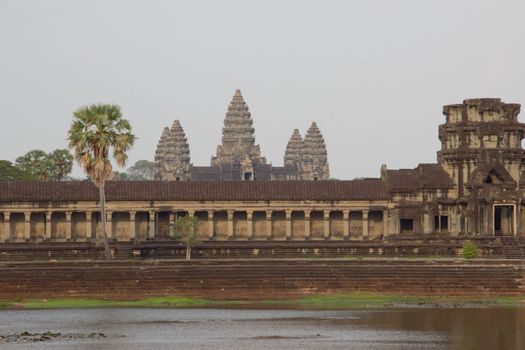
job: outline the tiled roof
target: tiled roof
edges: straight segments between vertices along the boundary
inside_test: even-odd
[[[193,181],[109,181],[106,186],[106,197],[108,201],[129,201],[172,200],[189,201],[220,200],[233,201],[256,200],[314,200],[325,201],[348,200],[379,200],[389,198],[381,179],[365,179],[363,180],[341,181]],[[99,197],[98,189],[89,181],[76,181],[74,182],[0,182],[0,202],[36,202],[59,201],[69,202],[74,201],[97,201]]]
[[[448,189],[453,187],[453,183],[452,180],[439,164],[419,164],[417,168],[411,169],[387,170],[386,173],[386,185],[389,192],[411,192],[426,189]]]

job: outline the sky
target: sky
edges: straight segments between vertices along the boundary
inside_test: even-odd
[[[413,168],[419,163],[435,162],[440,145],[437,133],[439,124],[443,123],[442,105],[460,103],[466,98],[498,97],[507,102],[525,103],[525,2],[521,0],[396,0],[317,0],[190,0],[186,1],[80,0],[0,0],[0,159],[12,160],[32,149],[52,150],[67,147],[66,137],[74,109],[93,103],[114,103],[121,106],[125,118],[129,119],[138,138],[130,154],[129,165],[140,159],[153,160],[156,146],[164,126],[179,118],[189,140],[192,164],[208,166],[220,140],[224,116],[235,89],[240,88],[252,113],[256,140],[268,161],[277,166],[282,165],[285,146],[295,127],[303,135],[312,121],[317,121],[326,142],[331,174],[334,178],[378,177],[381,164],[387,164],[388,168]],[[82,176],[81,170],[76,166],[73,175]]]

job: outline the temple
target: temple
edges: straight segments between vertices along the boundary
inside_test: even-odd
[[[250,111],[242,96],[240,90],[236,90],[226,114],[222,131],[222,142],[217,148],[216,155],[212,157],[210,166],[193,166],[190,161],[189,145],[180,122],[176,120],[171,128],[165,128],[158,144],[155,156],[156,169],[155,180],[183,181],[194,180],[208,181],[241,180],[245,181],[262,180],[329,180],[329,171],[325,141],[315,121],[307,131],[304,141],[301,137],[297,129],[293,133],[287,147],[284,159],[284,166],[280,167],[271,165],[261,154],[260,146],[255,144],[255,131]]]
[[[443,107],[445,123],[438,127],[441,144],[436,163],[419,165],[413,169],[389,169],[383,164],[379,177],[347,181],[328,180],[328,166],[324,141],[314,122],[303,139],[298,130],[294,130],[286,148],[283,167],[273,167],[267,163],[255,142],[251,116],[238,90],[226,114],[222,143],[208,168],[191,166],[188,142],[180,124],[176,121],[171,128],[164,129],[156,155],[158,177],[167,180],[201,180],[197,181],[112,181],[107,184],[107,230],[113,239],[118,241],[169,240],[175,220],[182,216],[194,216],[200,220],[199,232],[208,240],[378,240],[388,237],[466,237],[525,236],[525,154],[521,142],[525,136],[525,124],[518,122],[520,104],[507,104],[496,98],[472,99]],[[97,189],[89,182],[0,182],[0,242],[52,241],[88,241],[96,238],[100,231],[100,219]]]

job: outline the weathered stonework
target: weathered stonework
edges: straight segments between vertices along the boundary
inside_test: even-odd
[[[420,164],[414,169],[391,170],[382,165],[380,178],[345,181],[308,181],[329,176],[324,142],[314,123],[303,140],[295,130],[287,147],[284,167],[278,168],[265,164],[255,143],[249,113],[239,94],[235,96],[225,123],[224,137],[212,167],[192,167],[189,161],[189,149],[182,129],[176,122],[170,130],[165,130],[158,147],[156,159],[160,165],[166,159],[182,166],[171,171],[182,179],[195,176],[212,177],[214,181],[111,181],[107,183],[107,232],[115,241],[167,240],[177,218],[184,215],[196,216],[201,222],[199,232],[208,240],[379,240],[388,235],[411,236],[501,236],[500,241],[512,241],[516,236],[525,237],[525,150],[520,146],[525,134],[525,124],[518,122],[519,105],[502,103],[499,99],[465,100],[462,104],[443,107],[447,121],[438,128],[442,146],[435,164]],[[97,189],[89,182],[0,182],[0,242],[50,241],[84,241],[96,238],[101,232]],[[295,181],[240,181],[247,172],[267,180],[279,178],[286,180],[301,173],[304,179]]]
[[[155,172],[155,178],[159,180],[165,180],[178,181],[191,179],[191,168],[189,147],[186,136],[179,121],[175,120],[172,125],[171,129],[165,128],[160,139],[155,156],[155,163],[156,167]]]
[[[156,180],[240,180],[248,181],[255,180],[319,180],[328,179],[329,174],[325,147],[323,137],[314,122],[307,133],[308,139],[305,147],[298,145],[294,151],[295,162],[292,166],[286,159],[283,167],[276,167],[269,164],[261,154],[260,146],[255,144],[255,131],[249,109],[243,98],[240,90],[236,90],[225,116],[222,132],[222,142],[217,148],[216,155],[212,157],[210,166],[191,166],[189,155],[189,148],[186,138],[178,121],[176,131],[165,131],[161,137],[155,158],[157,165]],[[302,152],[303,147],[306,152]],[[288,147],[286,153],[289,153]]]

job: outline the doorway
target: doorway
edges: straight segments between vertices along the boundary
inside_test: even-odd
[[[494,205],[494,235],[498,236],[503,235],[514,235],[514,205]]]

